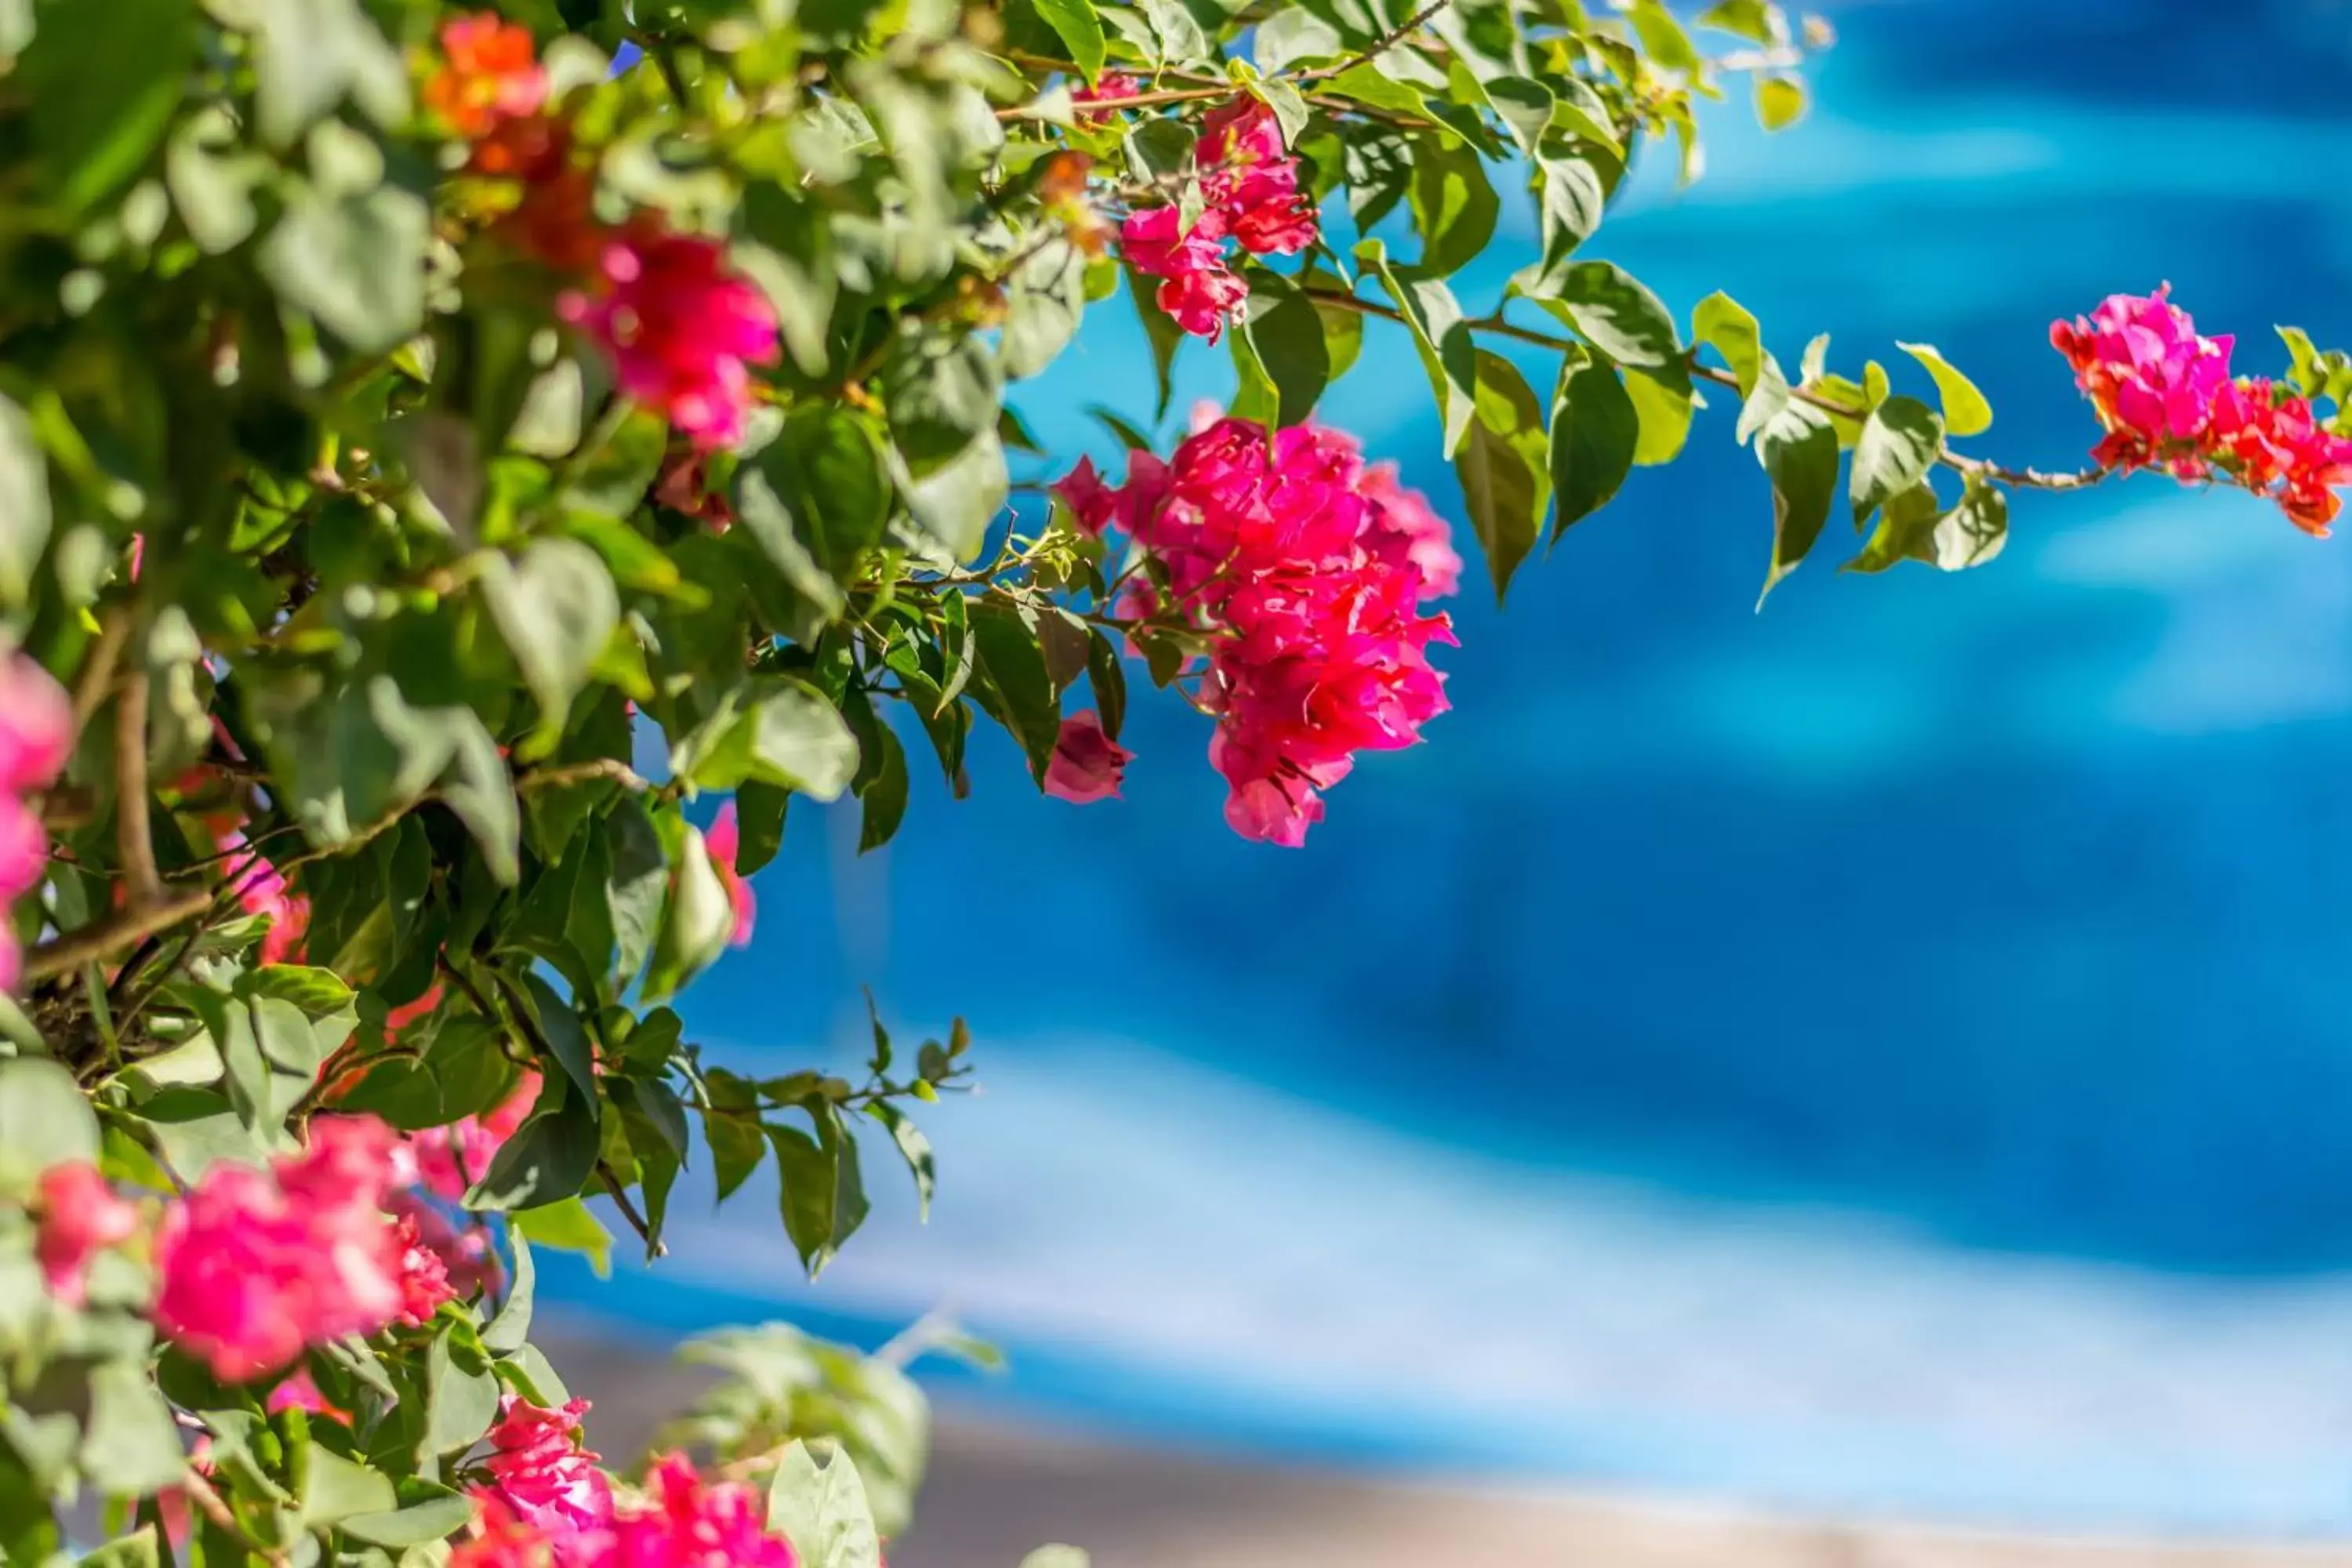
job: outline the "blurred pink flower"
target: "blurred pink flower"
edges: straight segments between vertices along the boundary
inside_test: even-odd
[[[590,289],[569,291],[558,301],[558,314],[602,346],[614,361],[620,389],[635,402],[662,415],[700,450],[722,448],[741,440],[753,398],[748,364],[772,363],[778,353],[777,320],[764,293],[729,267],[722,244],[713,237],[675,234],[645,216],[607,237]]]
[[[687,1457],[674,1452],[656,1461],[646,1481],[646,1503],[617,1513],[610,1568],[793,1568],[793,1552],[784,1539],[766,1532],[763,1502],[748,1485],[730,1481],[703,1482]]]
[[[736,805],[731,798],[723,804],[703,839],[729,896],[733,913],[733,925],[730,939],[730,945],[739,948],[748,946],[752,939],[756,916],[756,897],[748,880],[736,870],[740,851],[740,826]]]
[[[614,1499],[609,1481],[597,1464],[598,1455],[581,1445],[581,1425],[590,1403],[577,1398],[560,1409],[546,1409],[509,1393],[501,1402],[499,1420],[487,1436],[492,1450],[484,1462],[493,1479],[496,1496],[523,1522],[554,1535],[603,1529],[612,1522]]]
[[[1118,796],[1125,767],[1133,755],[1105,734],[1097,712],[1087,710],[1065,717],[1044,780],[1045,794],[1080,805]]]
[[[38,1179],[37,1209],[38,1221],[36,1253],[49,1294],[66,1304],[79,1309],[85,1298],[85,1279],[90,1261],[100,1252],[131,1238],[140,1227],[137,1208],[119,1197],[95,1165],[82,1161],[50,1166]]]

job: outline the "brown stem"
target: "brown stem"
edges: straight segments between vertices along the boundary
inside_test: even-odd
[[[75,687],[73,708],[76,732],[79,736],[105,699],[112,684],[115,668],[132,626],[133,615],[129,605],[118,605],[107,613],[97,643],[92,647]]]
[[[37,946],[26,954],[22,975],[30,984],[79,967],[197,914],[211,903],[211,892],[199,889],[169,894],[156,902],[115,912]]]
[[[162,883],[155,861],[148,795],[147,732],[149,681],[144,668],[134,668],[124,676],[117,698],[115,734],[117,847],[132,909],[154,903],[161,896]]]
[[[1451,0],[1433,1],[1358,55],[1335,65],[1319,68],[1301,73],[1297,79],[1306,81],[1323,79],[1342,74],[1348,70],[1367,63],[1401,43],[1449,5]]]
[[[599,1160],[597,1170],[599,1179],[624,1218],[647,1247],[649,1256],[656,1258],[667,1256],[667,1246],[654,1237],[648,1224],[631,1203],[616,1173],[608,1163]]]
[[[597,781],[610,781],[635,793],[652,793],[656,787],[618,758],[597,758],[576,763],[523,772],[517,776],[515,785],[519,793]]]

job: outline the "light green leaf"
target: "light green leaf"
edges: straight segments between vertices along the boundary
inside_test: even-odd
[[[668,998],[717,959],[725,949],[735,926],[731,901],[699,830],[690,825],[685,827],[676,863],[671,892],[640,994],[653,1002]]]
[[[1381,241],[1368,238],[1357,247],[1357,258],[1373,272],[1394,300],[1412,331],[1441,410],[1444,435],[1443,450],[1449,458],[1459,450],[1475,414],[1476,363],[1475,342],[1454,294],[1441,280],[1422,277],[1416,270],[1391,265]]]
[[[1346,52],[1336,29],[1304,5],[1277,8],[1258,26],[1253,40],[1253,53],[1257,68],[1268,76],[1339,58]]]
[[[1634,457],[1636,467],[1660,466],[1675,460],[1685,447],[1694,417],[1695,399],[1690,379],[1679,362],[1656,371],[1630,373],[1624,379],[1625,389],[1635,408],[1639,430]]]
[[[143,1357],[102,1362],[89,1373],[89,1408],[79,1459],[84,1473],[100,1481],[108,1496],[144,1497],[181,1479],[185,1459],[171,1410],[147,1373]]]
[[[1898,342],[1896,346],[1910,355],[1927,370],[1937,386],[1946,431],[1952,437],[1966,437],[1980,434],[1990,426],[1994,416],[1990,403],[1973,383],[1946,360],[1935,346],[1923,343]]]
[[[1159,58],[1160,64],[1179,66],[1206,61],[1210,56],[1210,47],[1199,23],[1179,0],[1137,0],[1137,7],[1143,15],[1159,47]]]
[[[671,752],[671,772],[701,788],[725,790],[752,779],[791,789],[825,802],[836,798],[854,778],[859,759],[856,741],[835,706],[812,686],[793,676],[752,676],[720,698],[705,721],[680,738]]]
[[[621,618],[618,593],[602,558],[588,545],[565,537],[546,537],[530,542],[518,561],[492,552],[484,556],[480,585],[500,632],[541,709],[541,734],[559,732],[573,697],[582,689]]]
[[[1090,86],[1099,76],[1106,56],[1105,33],[1091,0],[1035,0],[1037,12],[1058,36]]]
[[[307,187],[289,201],[285,214],[262,247],[261,268],[282,297],[306,310],[358,353],[382,353],[412,336],[423,322],[425,249],[430,239],[429,211],[424,200],[398,187],[383,185],[364,193],[329,197]]]
[[[1007,379],[1024,379],[1040,374],[1059,355],[1076,331],[1084,307],[1085,258],[1076,246],[1065,239],[1050,242],[1025,258],[1005,282],[1006,312],[1001,344],[1002,368]]]
[[[1003,446],[992,429],[984,433],[956,458],[918,478],[905,472],[895,449],[887,455],[910,517],[925,534],[957,563],[975,559],[985,542],[988,530],[1003,510],[1010,493],[1010,478]]]
[[[1931,486],[1923,482],[1885,500],[1877,525],[1863,550],[1840,570],[1865,574],[1883,572],[1906,559],[1935,564],[1937,559],[1935,534],[1945,510]]]
[[[393,1511],[398,1504],[394,1482],[387,1475],[346,1458],[314,1442],[303,1450],[303,1472],[298,1490],[302,1522],[306,1528],[318,1529],[338,1524],[352,1517]],[[481,1430],[486,1430],[496,1407],[494,1398],[488,1414],[484,1415]],[[481,1435],[478,1429],[467,1442]]]
[[[1693,311],[1692,335],[1694,342],[1715,347],[1733,374],[1743,400],[1754,394],[1763,357],[1757,319],[1726,294],[1718,291],[1702,300]]]
[[[1958,571],[1985,564],[1998,556],[2005,545],[2008,529],[2008,501],[2006,493],[1989,484],[1970,483],[1959,503],[1938,522],[1934,533],[1935,563],[1945,571]]]
[[[1778,75],[1758,75],[1754,81],[1754,101],[1759,121],[1767,132],[1780,132],[1801,120],[1808,108],[1808,92],[1801,79]]]
[[[54,1164],[96,1162],[100,1147],[100,1128],[71,1073],[57,1062],[44,1058],[16,1058],[0,1060],[0,1194],[21,1200],[31,1196],[40,1174]]]
[[[1548,458],[1555,500],[1553,539],[1612,500],[1632,468],[1640,432],[1638,416],[1615,367],[1604,360],[1572,358],[1564,366],[1553,405]]]
[[[25,605],[52,530],[52,505],[47,460],[29,416],[18,404],[0,393],[0,606]]]
[[[509,1223],[516,1235],[550,1248],[585,1255],[598,1279],[609,1278],[613,1235],[576,1195],[555,1203],[513,1213]]]
[[[344,1534],[373,1544],[397,1549],[440,1542],[457,1533],[472,1520],[478,1507],[473,1499],[466,1495],[452,1493],[426,1498],[393,1511],[356,1515],[343,1520],[339,1528]]]
[[[880,1568],[880,1547],[863,1483],[847,1454],[837,1447],[821,1466],[804,1442],[795,1440],[786,1450],[770,1484],[768,1522],[793,1544],[796,1568]]]
[[[500,1355],[520,1350],[527,1342],[534,1312],[535,1267],[527,1237],[518,1235],[514,1237],[512,1279],[500,1309],[481,1331],[481,1341],[487,1349]]]
[[[1023,1559],[1020,1568],[1090,1568],[1091,1561],[1088,1553],[1078,1548],[1059,1543],[1037,1548]]]
[[[259,128],[266,142],[284,147],[349,93],[381,125],[404,120],[407,109],[406,74],[397,53],[354,0],[247,0],[239,8],[253,17],[257,36],[255,61]]]

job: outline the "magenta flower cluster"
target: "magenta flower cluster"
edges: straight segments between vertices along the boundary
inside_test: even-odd
[[[1224,323],[1248,297],[1247,285],[1227,267],[1227,239],[1254,255],[1294,255],[1309,247],[1318,236],[1314,203],[1299,190],[1297,161],[1286,153],[1278,122],[1265,103],[1241,99],[1207,115],[1194,152],[1204,207],[1188,227],[1176,204],[1133,211],[1120,229],[1122,255],[1139,271],[1160,279],[1157,302],[1186,332],[1216,340]]]

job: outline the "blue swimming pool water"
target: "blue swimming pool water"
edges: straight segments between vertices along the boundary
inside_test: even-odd
[[[1447,715],[1416,752],[1366,760],[1303,854],[1241,843],[1223,830],[1199,721],[1173,702],[1138,702],[1126,802],[1080,811],[1032,795],[1005,746],[977,747],[969,802],[924,787],[887,855],[856,861],[823,813],[796,810],[784,857],[761,879],[761,941],[697,989],[690,1022],[719,1051],[792,1063],[853,1041],[859,984],[905,1020],[974,1015],[991,1099],[942,1114],[945,1196],[929,1231],[887,1209],[814,1294],[788,1283],[759,1213],[698,1226],[676,1272],[628,1283],[629,1310],[667,1327],[774,1302],[873,1323],[951,1293],[1050,1369],[1009,1394],[1107,1419],[1358,1452],[1371,1390],[1414,1411],[1423,1457],[1839,1499],[2207,1524],[2352,1525],[2352,1373],[2336,1355],[2352,1247],[2352,1002],[2341,956],[2352,878],[2352,558],[2249,502],[2144,481],[2083,498],[2021,499],[2006,557],[1965,577],[1838,578],[1836,538],[1756,615],[1769,500],[1718,408],[1675,469],[1638,474],[1619,503],[1523,574],[1507,614],[1465,595]],[[1985,386],[2000,419],[1979,446],[2011,461],[2070,465],[2095,435],[2044,334],[2050,319],[2163,280],[2253,369],[2276,362],[2274,320],[2352,342],[2352,227],[2337,178],[2347,122],[2324,89],[2352,44],[2352,12],[2315,0],[2226,6],[2073,0],[2067,5],[1849,4],[1807,125],[1773,141],[1719,116],[1708,180],[1685,194],[1650,170],[1595,245],[1681,308],[1719,286],[1755,310],[1784,360],[1823,330],[1845,362],[1932,340]],[[1148,414],[1149,360],[1118,305],[1099,308],[1070,359],[1016,399],[1051,444],[1108,457],[1081,405]],[[1378,336],[1326,410],[1451,510],[1455,500],[1409,346]],[[1195,353],[1178,403],[1225,392],[1223,356]],[[1465,1343],[1509,1356],[1458,1381],[1426,1363]],[[1517,263],[1507,253],[1462,285],[1476,300]],[[1759,1290],[1786,1295],[1770,1327],[1745,1310]],[[1975,1410],[1970,1388],[2010,1391],[2009,1415]]]

